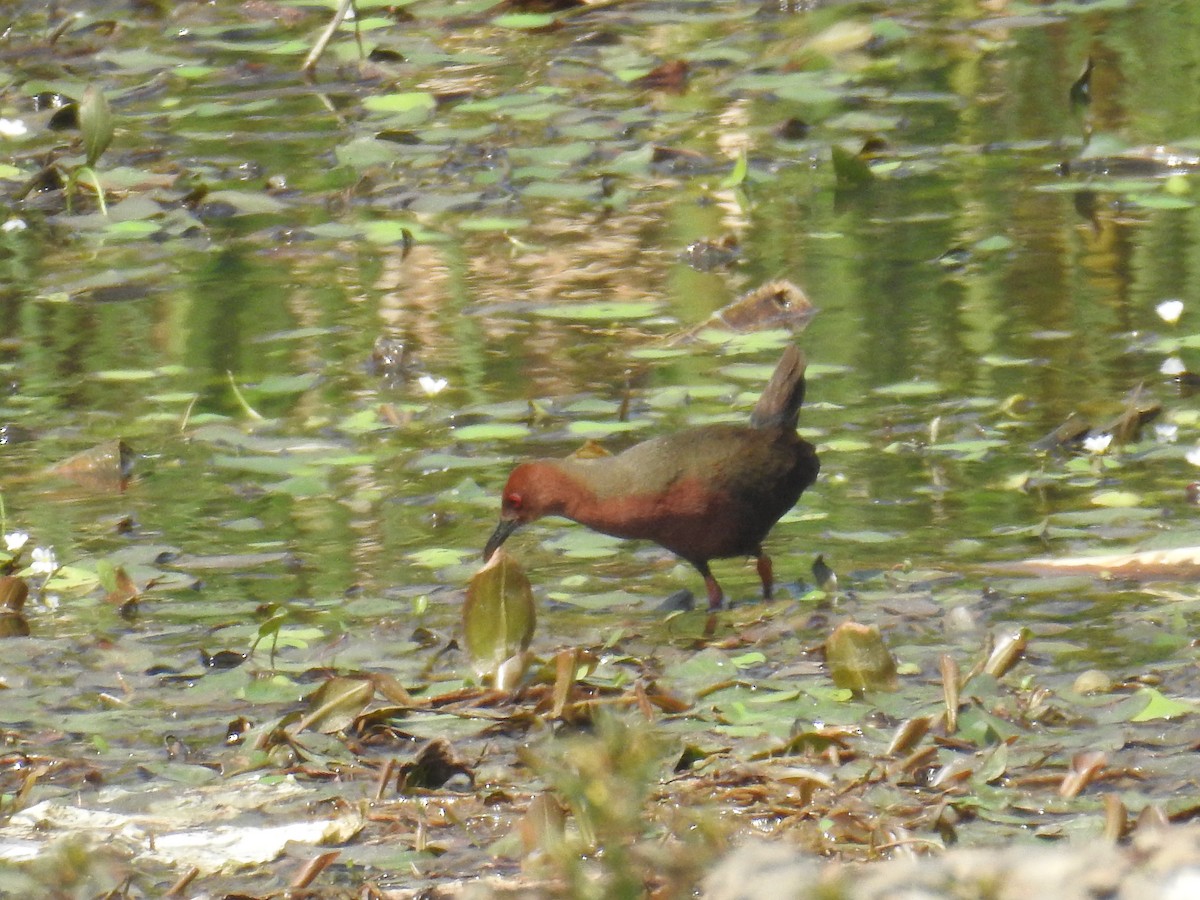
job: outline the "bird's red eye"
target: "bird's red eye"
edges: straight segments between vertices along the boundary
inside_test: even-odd
[[[514,492],[506,495],[505,500],[505,505],[514,510],[520,510],[523,502],[521,495]]]

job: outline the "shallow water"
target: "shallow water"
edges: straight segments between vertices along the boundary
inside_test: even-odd
[[[350,33],[339,34],[310,85],[297,72],[326,12],[182,6],[153,19],[96,4],[47,51],[42,4],[19,5],[0,86],[0,115],[27,122],[28,133],[0,140],[0,182],[14,227],[0,235],[5,392],[0,421],[28,433],[0,454],[5,531],[23,530],[67,567],[26,609],[32,636],[6,644],[7,726],[20,739],[77,705],[58,745],[64,755],[118,727],[132,756],[157,754],[162,697],[148,702],[139,725],[89,711],[97,695],[168,670],[198,675],[198,651],[248,650],[273,603],[291,606],[296,631],[275,662],[294,673],[319,665],[374,668],[417,680],[428,670],[414,626],[448,640],[514,459],[568,453],[590,436],[612,447],[687,424],[745,416],[788,335],[714,337],[670,349],[664,341],[761,283],[784,276],[802,286],[820,311],[799,336],[811,374],[801,431],[821,449],[822,476],[768,542],[787,595],[804,597],[819,553],[840,576],[831,616],[881,622],[896,653],[931,677],[939,654],[979,645],[942,624],[945,611],[962,607],[980,629],[1032,628],[1031,668],[1059,688],[1090,667],[1130,680],[1157,666],[1174,695],[1188,695],[1196,601],[1191,578],[1148,582],[1012,574],[1011,561],[1197,543],[1187,493],[1200,415],[1160,369],[1167,358],[1196,363],[1195,181],[1156,170],[1139,179],[1060,174],[1061,162],[1114,145],[1196,147],[1190,3],[1013,4],[951,12],[936,3],[782,11],[775,4],[621,4],[564,18],[561,29],[527,34],[472,5],[415,3],[401,25],[363,8],[364,46],[401,55],[360,62]],[[660,551],[544,522],[510,540],[543,606],[534,651],[599,641],[617,620],[625,634],[658,634],[657,601],[700,578]],[[51,90],[78,97],[87,79],[104,85],[118,130],[97,168],[109,191],[107,220],[85,190],[68,213],[61,190],[14,198],[50,152],[74,167],[73,132],[50,132],[29,98]],[[1137,440],[1100,454],[1033,447],[1074,411],[1098,425],[1120,414],[1137,387],[1164,410]],[[138,451],[135,479],[124,492],[44,476],[45,466],[117,437]],[[94,586],[98,560],[122,565],[147,593],[129,621]],[[216,749],[226,695],[210,685],[188,700],[204,713],[174,732]],[[838,184],[829,153],[882,137],[869,185]],[[736,263],[699,272],[682,257],[691,242],[737,237]],[[629,79],[677,58],[691,65],[684,92],[635,85]],[[749,602],[757,587],[752,565],[716,563],[728,594]],[[406,363],[396,372],[371,361],[377,338],[403,343]],[[1089,106],[1073,108],[1068,95],[1089,54],[1095,62]],[[112,779],[130,774],[122,753],[101,755]],[[799,141],[777,133],[793,117],[811,126]],[[265,704],[308,692],[295,683],[258,699]],[[1155,312],[1170,298],[1184,301],[1177,324]],[[724,183],[743,152],[749,164],[740,184]]]

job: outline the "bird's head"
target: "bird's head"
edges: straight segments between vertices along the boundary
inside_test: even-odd
[[[492,555],[519,526],[546,516],[561,513],[565,501],[562,495],[563,480],[559,471],[547,462],[535,461],[518,465],[510,474],[503,491],[501,500],[500,521],[485,546],[484,561],[489,560]]]

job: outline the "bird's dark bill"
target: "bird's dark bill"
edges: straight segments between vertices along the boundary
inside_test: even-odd
[[[490,560],[495,551],[499,548],[514,530],[518,527],[519,523],[513,519],[502,519],[486,543],[483,555],[484,562]]]

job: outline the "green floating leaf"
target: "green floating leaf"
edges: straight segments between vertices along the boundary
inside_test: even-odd
[[[580,437],[601,438],[614,434],[631,432],[645,428],[647,423],[643,421],[635,422],[581,420],[569,423],[567,429],[569,434]]]
[[[1196,712],[1196,707],[1192,704],[1168,698],[1156,689],[1147,687],[1139,690],[1136,696],[1146,698],[1146,704],[1141,711],[1130,717],[1130,721],[1139,722],[1161,719],[1173,719]]]
[[[554,24],[556,20],[554,15],[543,13],[513,13],[498,16],[492,20],[493,24],[499,27],[517,30],[533,30],[545,28]]]
[[[289,208],[287,204],[277,198],[262,192],[244,191],[226,189],[209,192],[205,197],[205,202],[215,204],[226,204],[238,214],[270,214],[282,212]]]
[[[744,149],[740,154],[731,171],[719,184],[720,189],[731,189],[740,186],[745,180],[748,170],[748,162]]]
[[[318,383],[320,376],[316,373],[306,373],[295,375],[270,375],[257,384],[253,386],[255,393],[266,395],[281,395],[301,393],[311,389]]]
[[[427,548],[422,550],[410,553],[406,556],[416,565],[426,568],[436,569],[458,564],[464,561],[469,554],[465,550],[448,548]]]
[[[414,111],[432,112],[436,105],[436,98],[430,92],[402,92],[389,94],[368,96],[363,102],[364,108],[376,112],[383,112],[402,113]]]
[[[1004,235],[995,235],[982,239],[973,246],[977,253],[1006,251],[1010,249],[1014,246],[1014,241],[1010,238]]]
[[[822,451],[834,452],[860,452],[872,449],[872,444],[864,440],[853,438],[832,438],[821,443],[821,447]]]
[[[1160,194],[1134,194],[1127,199],[1145,209],[1157,209],[1166,210],[1189,209],[1196,206],[1196,201],[1184,197],[1164,193]]]
[[[93,84],[87,87],[79,107],[79,123],[82,134],[87,168],[92,168],[112,141],[114,130],[111,109],[101,89]]]
[[[480,232],[517,230],[528,227],[530,223],[529,219],[513,217],[481,217],[473,219],[466,219],[458,223],[459,229],[465,231]]]
[[[470,581],[463,610],[463,628],[465,645],[478,677],[492,680],[497,687],[503,689],[514,685],[528,664],[526,651],[532,639],[536,625],[536,611],[530,583],[519,564],[502,549],[497,549],[489,561]]]
[[[528,437],[529,433],[528,427],[522,424],[496,422],[498,423],[482,423],[467,425],[454,429],[453,434],[455,439],[461,441],[483,441],[517,439]]]
[[[942,386],[934,382],[914,380],[914,381],[901,382],[875,388],[872,393],[882,396],[902,398],[906,397],[911,398],[933,396],[942,392]]]
[[[837,687],[859,691],[870,690],[895,690],[897,686],[896,662],[885,644],[878,626],[866,626],[853,622],[844,622],[836,628],[827,640],[825,646],[825,655],[832,679]]]
[[[1091,497],[1091,502],[1097,506],[1109,508],[1123,508],[1136,507],[1140,501],[1140,494],[1128,491],[1109,490],[1100,492]]]
[[[532,310],[532,314],[548,318],[587,321],[620,320],[627,319],[647,318],[658,313],[661,304],[651,301],[602,302],[563,304],[544,307]]]
[[[899,535],[893,532],[886,532],[870,530],[862,530],[851,532],[829,532],[827,536],[831,539],[836,540],[867,544],[884,544],[893,542],[899,539]]]

